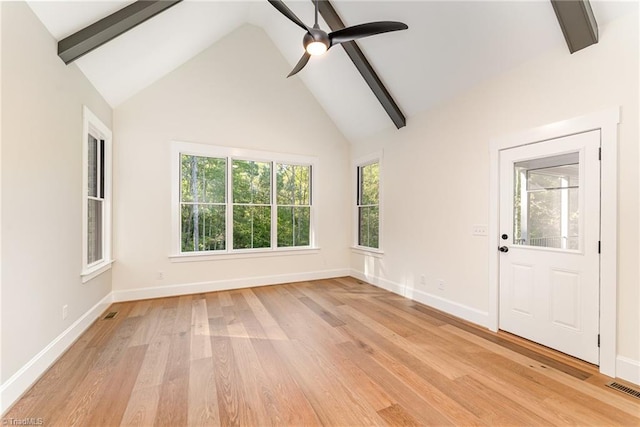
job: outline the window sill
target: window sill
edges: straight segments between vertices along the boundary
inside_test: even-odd
[[[89,269],[85,270],[81,273],[82,283],[85,283],[93,279],[103,273],[111,269],[112,263],[113,265],[114,260],[109,260],[95,266],[93,266]]]
[[[172,263],[211,261],[230,260],[252,258],[258,258],[303,255],[319,254],[321,248],[289,248],[287,249],[261,250],[253,250],[239,251],[231,253],[227,252],[217,253],[200,252],[192,253],[186,253],[170,255],[169,258]]]
[[[359,246],[352,246],[351,249],[352,253],[358,254],[366,256],[371,256],[377,258],[381,258],[384,256],[384,252],[380,249],[371,248]]]

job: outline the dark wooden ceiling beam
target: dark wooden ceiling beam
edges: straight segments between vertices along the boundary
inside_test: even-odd
[[[570,51],[572,53],[585,48],[598,42],[598,28],[589,0],[551,0],[551,2]]]
[[[341,43],[341,45],[377,98],[397,128],[400,129],[406,125],[406,119],[398,106],[355,41]],[[336,11],[328,0],[319,0],[319,12],[327,23],[332,31],[336,31],[345,27],[344,23],[338,15]]]
[[[66,64],[70,63],[111,40],[180,2],[183,0],[139,0],[69,36],[58,42],[58,55]]]

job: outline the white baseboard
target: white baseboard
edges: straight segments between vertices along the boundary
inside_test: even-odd
[[[26,392],[33,384],[85,331],[109,306],[112,302],[112,295],[108,294],[44,348],[4,383],[0,387],[0,414],[2,414]]]
[[[351,273],[349,269],[338,269],[332,270],[256,277],[212,281],[192,283],[141,288],[128,290],[113,290],[113,302],[129,301],[184,295],[235,289],[266,285],[271,285],[304,281],[324,279],[347,276]]]
[[[640,361],[635,360],[621,356],[617,356],[616,361],[616,377],[630,382],[640,386]]]
[[[423,291],[415,289],[410,289],[403,285],[381,278],[372,276],[368,276],[359,271],[352,269],[351,276],[367,282],[405,297],[419,302],[436,309],[470,322],[484,327],[488,327],[488,313]]]

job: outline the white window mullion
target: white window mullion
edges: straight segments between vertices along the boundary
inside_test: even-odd
[[[232,188],[233,184],[232,165],[232,158],[227,156],[226,164],[227,168],[226,185],[226,198],[227,202],[226,217],[226,235],[227,243],[225,252],[231,252],[234,250],[233,243],[233,214],[234,204]]]
[[[278,235],[277,230],[278,226],[277,207],[277,166],[276,162],[271,162],[271,195],[270,199],[271,203],[271,249],[277,248],[277,243]]]

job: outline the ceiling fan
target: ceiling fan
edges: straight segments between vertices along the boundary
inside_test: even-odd
[[[315,1],[315,22],[313,27],[309,27],[305,24],[280,0],[268,0],[277,10],[294,23],[306,31],[306,33],[303,38],[303,44],[305,51],[302,57],[287,77],[291,77],[301,71],[313,55],[320,55],[324,53],[333,46],[342,43],[365,37],[387,32],[409,29],[407,25],[403,23],[394,21],[386,21],[372,22],[348,27],[328,33],[319,28],[318,21],[318,0]]]

